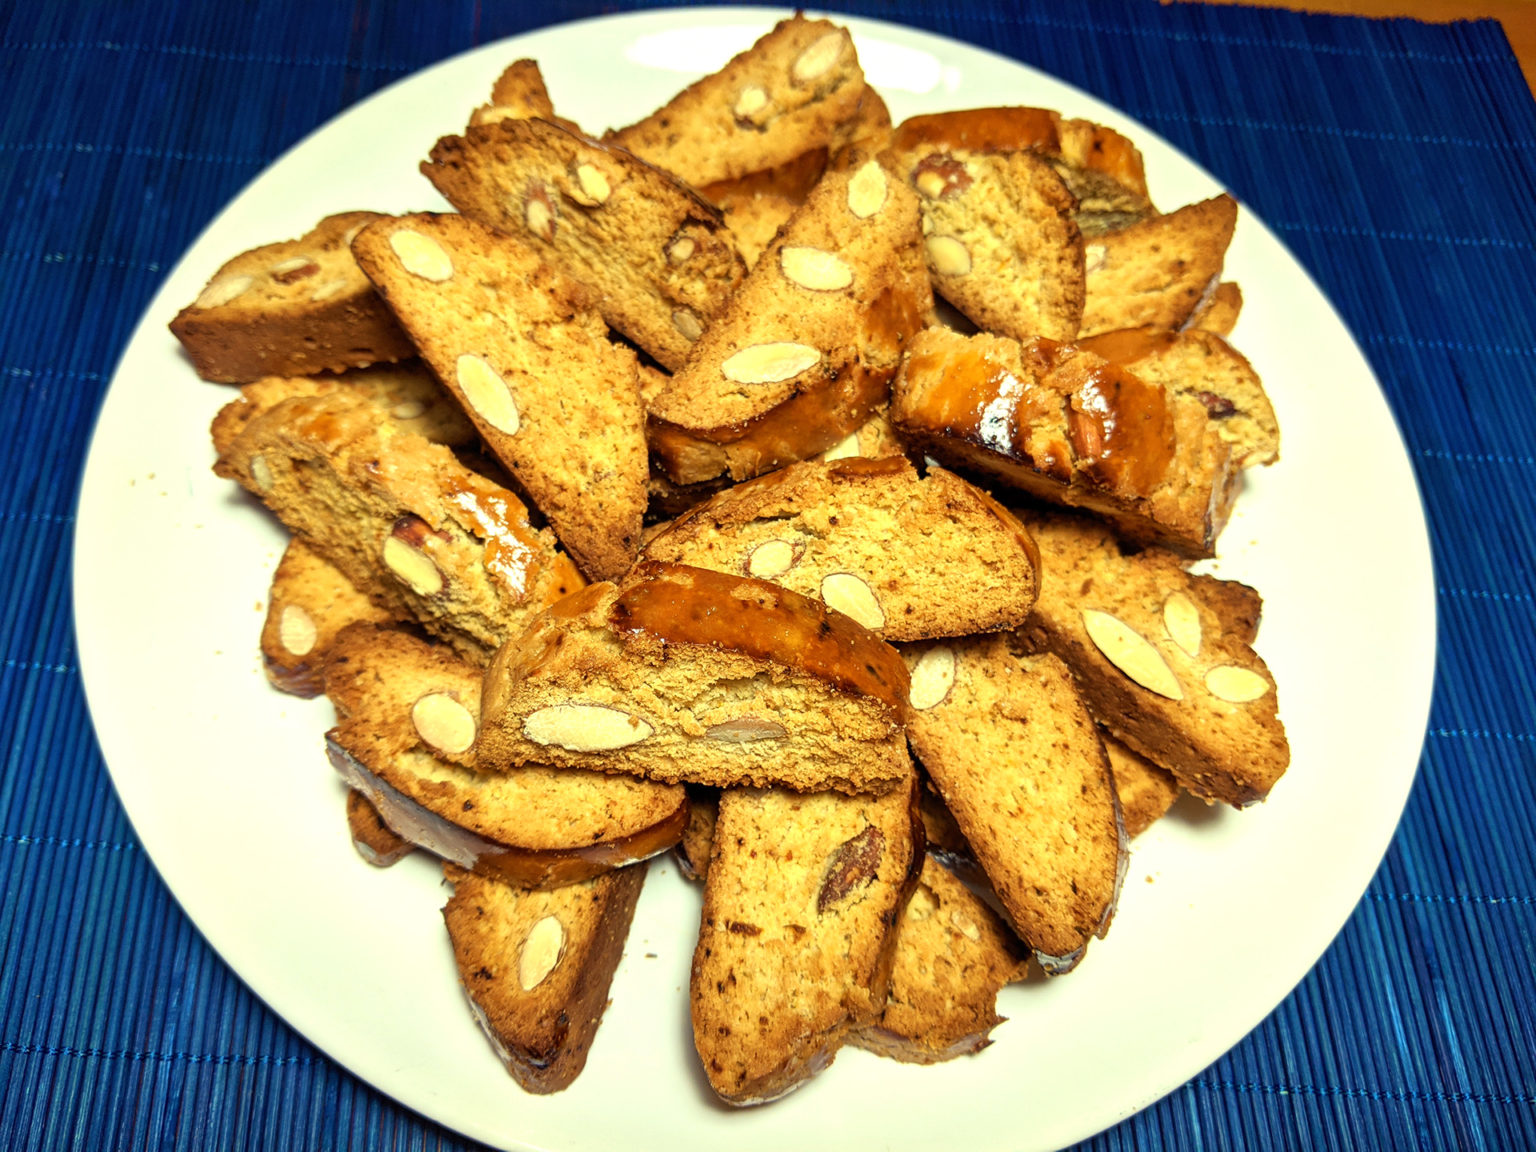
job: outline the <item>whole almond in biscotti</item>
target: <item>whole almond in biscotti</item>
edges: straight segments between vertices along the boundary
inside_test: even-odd
[[[740,1106],[768,1102],[796,1088],[828,1065],[853,1030],[871,1025],[885,1005],[897,938],[894,928],[922,864],[921,832],[916,809],[916,774],[908,764],[902,784],[880,797],[825,792],[801,794],[778,788],[728,789],[721,797],[705,885],[703,912],[690,983],[690,1006],[696,1050],[712,1090],[727,1103]]]
[[[350,787],[366,795],[390,826],[419,846],[458,865],[521,887],[552,887],[581,880],[664,852],[678,842],[687,821],[688,805],[682,788],[619,776],[530,765],[494,773],[479,771],[473,745],[478,732],[482,670],[457,658],[445,646],[430,644],[400,629],[364,626],[346,629],[336,642],[326,677],[326,693],[338,711],[338,723],[326,736],[329,760]]]
[[[1033,603],[1036,578],[1033,544],[1015,518],[971,484],[940,468],[930,468],[922,479],[904,457],[856,458],[826,463],[804,462],[730,488],[679,517],[646,545],[646,558],[762,578],[823,601],[891,641],[1006,629],[1023,623]]]
[[[592,289],[604,319],[670,370],[678,367],[744,276],[745,267],[717,208],[672,176],[617,147],[610,147],[544,120],[508,119],[439,140],[421,170],[463,215],[527,243],[555,269]]]
[[[590,291],[545,264],[530,247],[458,215],[417,214],[374,222],[353,241],[357,258],[445,386],[459,401],[487,446],[547,518],[557,537],[590,577],[601,579],[621,575],[635,559],[646,498],[647,452],[634,354],[611,340]],[[402,232],[429,238],[451,262],[452,273],[441,280],[420,277],[398,259],[393,241]]]
[[[594,585],[556,605],[499,653],[486,674],[477,756],[482,769],[537,762],[715,786],[782,785],[801,791],[886,791],[903,777],[906,756],[902,728],[907,692],[907,673],[895,651],[859,624],[823,604],[759,579],[643,560],[620,586]]]
[[[178,313],[170,327],[204,380],[241,384],[268,375],[304,375],[401,360],[415,355],[414,348],[352,258],[349,247],[353,235],[377,215],[371,212],[350,212],[327,217],[302,238],[258,247],[235,257],[220,268],[196,299]]]
[[[1144,326],[1160,329],[1179,329],[1200,306],[1212,285],[1218,282],[1236,224],[1237,204],[1224,194],[1124,228],[1100,234],[1085,244],[1086,297],[1080,335],[1085,337],[1114,330]]]
[[[649,404],[649,438],[656,459],[673,482],[691,485],[727,473],[739,481],[822,452],[846,438],[883,406],[904,345],[924,326],[933,302],[923,261],[916,195],[872,158],[857,158],[829,170],[771,245],[670,382]]]
[[[611,981],[619,964],[645,876],[645,864],[632,866],[550,890],[528,891],[445,863],[444,876],[453,893],[442,911],[461,984],[475,1017],[510,1075],[529,1093],[545,1094],[563,1090],[582,1072],[606,1007]]]
[[[982,333],[968,338],[947,329],[929,328],[913,341],[893,389],[891,418],[905,441],[942,462],[981,473],[1045,501],[1089,509],[1111,520],[1128,538],[1172,547],[1191,557],[1210,556],[1229,514],[1241,474],[1202,402],[1174,393],[1077,346],[1039,339],[1023,343]]]
[[[782,22],[720,70],[697,81],[645,119],[607,135],[607,139],[699,188],[781,166],[811,151],[839,143],[839,131],[860,116],[860,101],[867,87],[848,31],[826,21],[797,16]]]
[[[993,636],[906,646],[902,651],[910,666],[919,667],[941,648],[953,654],[953,685],[939,702],[912,711],[908,737],[1001,902],[1011,924],[1051,975],[1069,970],[1079,962],[1092,936],[1105,934],[1114,912],[1126,861],[1126,837],[1110,766],[1093,720],[1079,698],[1070,670],[1056,657],[1015,655],[1005,638]]]
[[[1032,649],[1053,651],[1072,667],[1095,719],[1112,735],[1173,776],[1186,789],[1203,798],[1241,806],[1264,799],[1289,764],[1289,747],[1278,714],[1273,677],[1251,646],[1258,619],[1258,595],[1245,585],[1187,572],[1181,557],[1162,548],[1126,549],[1103,524],[1086,518],[1030,512],[1023,517],[1041,547],[1043,572],[1040,598],[1021,637]],[[1106,620],[1115,622],[1107,631],[1093,625]]]

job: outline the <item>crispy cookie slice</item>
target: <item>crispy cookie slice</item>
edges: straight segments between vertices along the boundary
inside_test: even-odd
[[[203,379],[240,384],[270,375],[302,375],[401,360],[415,355],[414,348],[354,261],[348,248],[353,235],[377,215],[370,212],[350,212],[327,217],[300,239],[265,245],[238,255],[222,266],[192,303],[180,311],[170,326]]]
[[[1101,729],[1101,735],[1110,764],[1122,810],[1127,836],[1133,839],[1167,813],[1182,790],[1173,774],[1149,761]]]
[[[1078,964],[1091,938],[1106,933],[1118,898],[1126,862],[1126,835],[1106,752],[1066,664],[1048,654],[1036,657],[1015,655],[1004,637],[993,636],[906,646],[902,651],[914,678],[909,738],[1001,902],[1014,929],[1032,949],[1047,974],[1062,974]]]
[[[645,865],[636,865],[552,890],[527,891],[444,863],[444,877],[453,890],[443,913],[461,984],[476,1018],[510,1075],[528,1092],[546,1095],[566,1088],[581,1073],[605,1010],[612,978],[619,964],[645,876]]]
[[[617,147],[607,146],[549,122],[513,118],[439,140],[421,170],[458,211],[484,225],[525,241],[557,270],[594,289],[604,319],[668,369],[677,369],[743,278],[746,269],[717,208],[671,176]]]
[[[273,687],[296,696],[311,698],[323,692],[325,665],[338,634],[349,625],[357,622],[388,623],[392,617],[351,584],[344,574],[301,539],[291,539],[273,575],[260,642],[265,672]]]
[[[469,120],[469,126],[493,124],[505,119],[542,119],[552,121],[572,131],[580,131],[574,123],[556,116],[541,70],[535,60],[525,58],[513,62],[499,75],[492,88],[489,101],[473,110]]]
[[[622,586],[595,585],[555,606],[498,655],[487,672],[478,753],[483,768],[534,762],[640,774],[652,779],[722,786],[780,784],[799,790],[885,791],[900,781],[907,767],[902,731],[907,671],[893,649],[843,614],[764,580],[642,561]]]
[[[376,807],[359,791],[348,788],[346,800],[346,813],[349,831],[355,851],[370,865],[380,868],[390,867],[416,850],[416,845],[393,831],[380,815]]]
[[[487,445],[549,521],[557,537],[592,579],[612,578],[628,569],[638,550],[648,471],[644,421],[634,354],[610,340],[591,291],[548,266],[530,247],[458,215],[416,214],[376,221],[354,239],[354,253],[436,374],[459,401]]]
[[[1184,788],[1207,800],[1242,806],[1264,799],[1286,769],[1291,753],[1279,718],[1274,678],[1251,645],[1257,622],[1257,594],[1244,584],[1186,572],[1181,557],[1159,547],[1127,551],[1104,525],[1085,518],[1050,514],[1024,516],[1042,550],[1042,592],[1022,637],[1032,649],[1053,651],[1072,667],[1090,711],[1102,726],[1141,755],[1171,772]]]
[[[770,580],[803,595],[819,599],[890,641],[1009,629],[1023,623],[1034,601],[1037,562],[1031,540],[1014,517],[979,489],[939,467],[921,477],[903,456],[876,460],[858,458],[827,463],[803,462],[726,490],[679,517],[646,546],[646,558]]]

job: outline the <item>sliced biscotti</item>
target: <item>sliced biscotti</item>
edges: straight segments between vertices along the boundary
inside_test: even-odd
[[[1230,336],[1242,309],[1243,299],[1241,288],[1236,282],[1222,281],[1213,285],[1185,322],[1185,328],[1197,328],[1214,333],[1224,338]]]
[[[291,539],[273,575],[260,641],[265,673],[276,689],[308,699],[323,692],[325,662],[339,633],[349,625],[361,621],[383,624],[392,617],[355,588],[344,574],[301,539]]]
[[[1083,240],[1073,215],[1077,204],[1058,175],[1044,159],[1028,151],[993,152],[975,151],[946,142],[923,141],[893,148],[899,171],[918,194],[922,212],[926,260],[935,290],[982,329],[1022,340],[1037,336],[1069,341],[1076,336],[1085,303]]]
[[[183,345],[200,377],[214,382],[243,383],[270,375],[304,375],[414,357],[414,348],[352,258],[349,247],[352,236],[377,215],[370,212],[350,212],[327,217],[301,238],[262,246],[236,256],[221,267],[192,304],[180,310],[169,329]]]
[[[1109,761],[1121,807],[1127,836],[1134,838],[1165,814],[1177,799],[1181,789],[1175,777],[1101,730],[1101,735]]]
[[[533,530],[524,505],[510,492],[463,466],[448,449],[388,423],[371,402],[340,390],[321,395],[292,397],[252,413],[240,399],[242,426],[219,455],[213,471],[247,489],[375,603],[397,619],[414,621],[454,646],[466,659],[480,663],[545,605],[583,584],[580,576],[547,529]]]
[[[548,266],[532,248],[462,216],[424,213],[376,220],[354,239],[354,254],[444,385],[459,401],[486,444],[548,520],[557,537],[592,579],[621,575],[635,559],[646,498],[647,448],[634,353],[611,341],[591,291]]]
[[[812,458],[828,462],[855,457],[876,459],[906,454],[906,447],[890,421],[888,407],[878,409],[860,426],[837,443]]]
[[[1104,934],[1113,915],[1126,863],[1126,837],[1108,760],[1093,720],[1079,698],[1069,668],[1054,656],[1018,656],[1003,637],[993,636],[906,646],[902,651],[912,673],[911,744],[974,852],[1016,932],[1031,947],[1047,974],[1061,974],[1079,963],[1091,937]]]
[[[1237,467],[1272,464],[1278,458],[1280,433],[1275,413],[1259,377],[1247,359],[1216,333],[1192,327],[1176,333],[1144,328],[1110,331],[1080,342],[1080,346],[1130,370],[1146,382],[1160,386],[1170,393],[1192,396],[1204,405],[1218,434],[1229,443]]]
[[[953,874],[930,856],[924,860],[920,879],[897,922],[897,940],[887,1002],[878,1020],[851,1033],[849,1043],[905,1063],[932,1064],[976,1052],[992,1044],[991,1030],[1005,1020],[996,1011],[997,992],[1007,983],[1024,978],[1029,955],[1005,921]]]
[[[698,187],[777,167],[833,142],[839,128],[857,115],[866,84],[849,31],[823,20],[806,19],[799,14],[782,22],[722,68],[689,86],[644,120],[608,134],[605,138]]]
[[[696,483],[727,472],[739,481],[828,449],[864,423],[885,401],[905,343],[922,327],[931,311],[932,298],[922,254],[915,194],[872,159],[829,170],[754,268],[718,319],[702,336],[688,360],[650,404],[650,440],[656,459],[676,483]]]
[[[531,764],[494,773],[477,771],[473,747],[480,709],[481,670],[457,658],[445,646],[430,644],[400,629],[361,626],[348,629],[337,639],[326,674],[326,694],[337,709],[338,723],[325,737],[330,761],[349,786],[365,794],[395,831],[446,860],[521,887],[551,887],[587,878],[665,851],[680,839],[689,809],[683,788],[624,777]]]
[[[904,778],[907,763],[902,733],[907,671],[894,650],[848,617],[772,583],[693,568],[642,561],[622,586],[595,585],[553,607],[499,653],[486,673],[478,756],[482,768],[534,762],[640,774],[654,779],[721,786],[781,784],[799,790],[885,791]]]
[[[803,462],[728,489],[682,515],[646,545],[646,558],[770,580],[808,597],[817,598],[890,641],[1004,630],[1022,624],[1034,601],[1037,559],[1030,538],[1013,516],[975,486],[937,467],[920,478],[910,462],[898,456],[875,460],[855,458],[827,463]]]
[[[703,330],[720,311],[746,272],[718,209],[672,177],[618,147],[610,147],[543,120],[508,119],[439,140],[421,170],[462,214],[529,244],[553,267],[595,290],[604,319],[670,370],[680,366]]]
[[[1218,282],[1237,220],[1237,204],[1226,194],[1096,236],[1085,246],[1086,297],[1080,335],[1085,337],[1112,330],[1145,326],[1164,329],[1179,329],[1203,301],[1210,287]]]
[[[690,1009],[696,1048],[711,1087],[722,1100],[733,1105],[759,1104],[778,1098],[830,1064],[850,1030],[872,1024],[884,1007],[897,938],[895,926],[917,879],[922,861],[921,831],[916,811],[916,774],[908,764],[902,784],[879,797],[828,792],[802,794],[779,788],[728,789],[721,797],[690,984]]]
[[[1172,393],[1078,346],[1039,339],[1023,343],[986,334],[969,337],[933,327],[914,340],[893,388],[891,419],[907,442],[945,463],[980,472],[1049,502],[1084,507],[1108,518],[1130,539],[1169,546],[1195,558],[1213,554],[1216,538],[1227,521],[1241,475],[1202,402]]]
[[[444,876],[453,893],[442,910],[461,984],[476,1018],[510,1075],[528,1092],[543,1094],[563,1090],[581,1073],[605,1010],[612,978],[619,964],[645,876],[643,863],[552,890],[526,891],[445,863]]]
[[[416,850],[416,845],[392,830],[369,799],[359,791],[348,788],[346,802],[346,814],[349,832],[354,848],[368,864],[381,868],[389,867]]]
[[[1089,708],[1102,726],[1137,752],[1172,773],[1183,787],[1203,798],[1241,806],[1264,799],[1289,763],[1289,746],[1277,712],[1276,688],[1267,667],[1250,645],[1256,625],[1256,593],[1245,585],[1187,572],[1179,556],[1159,548],[1127,551],[1104,525],[1086,518],[1032,513],[1024,517],[1041,548],[1043,574],[1040,597],[1022,636],[1031,647],[1053,651],[1072,667]]]
[[[498,77],[494,83],[487,103],[479,106],[472,112],[469,121],[470,126],[493,124],[505,119],[529,119],[536,118],[554,121],[572,130],[577,130],[574,124],[557,117],[540,68],[536,60],[524,58],[513,62]]]

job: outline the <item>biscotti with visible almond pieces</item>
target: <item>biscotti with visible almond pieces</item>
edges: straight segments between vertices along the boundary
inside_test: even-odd
[[[389,612],[377,607],[336,568],[301,539],[291,539],[274,571],[260,642],[265,673],[270,683],[283,692],[309,699],[323,692],[325,662],[339,633],[349,625],[361,621],[383,624],[392,620]]]
[[[923,327],[932,311],[932,296],[923,259],[915,194],[871,158],[851,168],[831,168],[760,260],[670,382],[649,404],[650,440],[655,459],[678,484],[696,483],[727,472],[739,481],[824,451],[854,431],[884,404],[905,344]]]
[[[828,463],[804,462],[730,488],[684,514],[646,545],[647,559],[758,577],[822,601],[890,641],[1005,630],[1023,624],[1035,597],[1037,553],[1018,520],[975,486],[936,466],[922,478],[904,457],[856,458]]]
[[[916,814],[916,773],[908,764],[903,782],[881,797],[824,792],[805,795],[780,788],[730,788],[721,796],[690,983],[690,1005],[695,1045],[711,1088],[723,1101],[737,1106],[764,1103],[783,1096],[829,1065],[851,1030],[872,1024],[885,1005],[897,937],[895,925],[915,885],[922,862],[921,826]]]
[[[719,70],[695,82],[645,119],[604,137],[697,187],[735,179],[790,162],[805,153],[832,144],[840,127],[857,116],[866,84],[851,37],[844,27],[798,15],[784,21]]]
[[[430,644],[398,629],[361,626],[347,629],[336,641],[326,675],[326,693],[336,708],[339,722],[325,737],[330,761],[349,786],[366,794],[390,826],[416,844],[463,867],[523,887],[552,887],[587,878],[668,850],[680,839],[689,814],[683,788],[628,777],[530,764],[496,773],[477,771],[474,747],[480,709],[481,670],[460,660],[443,645]]]
[[[1204,300],[1209,288],[1218,283],[1237,220],[1237,204],[1225,194],[1123,228],[1098,234],[1085,247],[1086,298],[1079,336],[1085,337],[1107,331],[1144,326],[1165,329],[1181,328]]]
[[[388,423],[371,402],[340,390],[321,395],[292,397],[252,414],[241,400],[243,426],[219,456],[213,471],[242,485],[377,604],[399,620],[412,620],[451,644],[467,659],[480,664],[543,607],[583,584],[580,575],[547,529],[533,529],[524,506],[512,493],[464,467],[448,449]]]
[[[371,212],[350,212],[327,217],[300,239],[265,245],[236,256],[218,270],[193,303],[182,309],[170,325],[201,378],[222,383],[243,383],[270,375],[302,375],[401,360],[415,355],[415,349],[351,257],[349,246],[352,236],[377,215]]]
[[[477,756],[483,769],[530,762],[640,774],[655,780],[723,786],[780,784],[797,790],[886,791],[904,778],[908,764],[902,730],[908,674],[896,652],[859,624],[823,604],[765,581],[643,560],[622,585],[596,584],[554,606],[499,652],[486,673]]]
[[[1079,698],[1069,667],[1050,655],[1018,656],[1003,636],[990,636],[903,646],[912,676],[912,708],[908,734],[913,748],[952,813],[1016,931],[1031,948],[1047,975],[1066,973],[1080,961],[1091,938],[1106,933],[1117,902],[1127,858],[1126,837],[1108,759],[1091,716]]]
[[[620,961],[647,870],[643,863],[552,890],[527,891],[444,863],[444,876],[453,893],[442,911],[461,984],[476,1018],[510,1075],[529,1093],[548,1094],[567,1088],[584,1067],[607,1005],[609,988]]]
[[[617,147],[610,147],[542,120],[508,119],[439,140],[421,170],[460,213],[529,244],[553,267],[594,290],[605,320],[671,371],[677,368],[745,275],[745,266],[716,207],[673,177]]]
[[[634,353],[611,341],[591,291],[548,266],[530,247],[461,216],[422,213],[376,220],[355,237],[353,252],[445,387],[456,397],[486,444],[548,520],[557,537],[591,579],[618,577],[635,561],[646,500],[647,448]]]
[[[393,831],[383,819],[374,805],[359,791],[348,788],[346,800],[346,813],[349,832],[355,851],[369,864],[378,868],[390,867],[416,850],[416,845]]]
[[[1086,508],[1110,520],[1127,538],[1174,548],[1192,557],[1210,557],[1235,499],[1241,474],[1203,404],[1191,397],[1172,394],[1078,346],[1039,339],[1024,343],[986,334],[965,337],[946,329],[930,328],[913,341],[893,388],[892,421],[906,441],[947,465],[979,472],[1048,502]]]
[[[1004,919],[931,855],[925,859],[919,881],[897,923],[897,940],[887,1002],[878,1020],[851,1033],[849,1043],[905,1063],[932,1064],[975,1053],[992,1044],[991,1031],[1005,1019],[996,1013],[997,994],[1004,985],[1025,977],[1029,956]]]
[[[1274,679],[1250,643],[1256,626],[1256,592],[1242,584],[1187,572],[1180,557],[1164,549],[1127,550],[1103,524],[1084,517],[1031,513],[1023,516],[1042,551],[1041,595],[1021,637],[1032,649],[1053,651],[1072,667],[1090,711],[1105,729],[1146,758],[1171,772],[1184,788],[1207,800],[1243,806],[1265,799],[1290,762],[1289,746],[1278,715]]]

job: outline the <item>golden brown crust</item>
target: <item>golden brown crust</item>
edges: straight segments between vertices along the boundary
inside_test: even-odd
[[[1140,755],[1101,729],[1101,736],[1108,756],[1123,814],[1127,836],[1133,839],[1166,813],[1180,795],[1180,787],[1173,775]]]
[[[389,612],[374,606],[367,596],[357,590],[338,569],[300,539],[292,539],[274,571],[260,643],[266,677],[279,690],[308,699],[323,692],[325,665],[337,637],[344,628],[356,622],[385,623],[391,619]]]

